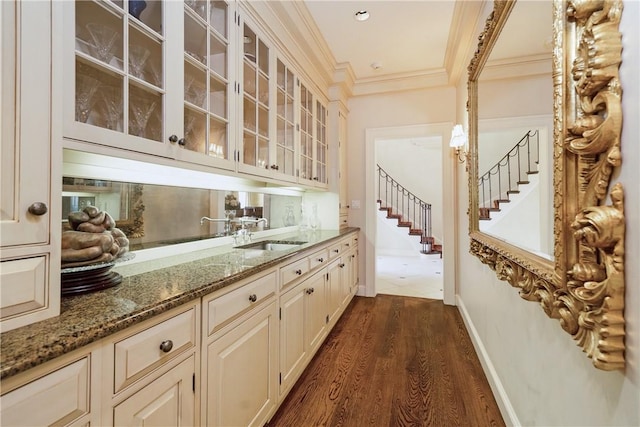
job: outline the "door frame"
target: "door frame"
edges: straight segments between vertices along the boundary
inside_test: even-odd
[[[375,180],[376,166],[376,140],[401,139],[423,137],[440,137],[442,142],[442,161],[443,227],[443,300],[446,305],[455,305],[456,286],[455,245],[455,219],[458,215],[447,215],[446,212],[455,213],[457,208],[454,189],[455,177],[455,169],[448,145],[449,136],[454,123],[448,122],[439,123],[377,128],[369,128],[365,130],[365,224],[364,229],[365,241],[365,277],[372,278],[364,284],[364,296],[376,296],[376,255],[375,251],[377,211]]]

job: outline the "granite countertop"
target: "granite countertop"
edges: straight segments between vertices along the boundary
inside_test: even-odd
[[[170,309],[208,294],[296,256],[300,252],[328,242],[358,230],[358,228],[346,228],[341,230],[319,231],[309,234],[286,234],[286,240],[308,242],[295,249],[283,251],[266,251],[237,249],[227,246],[213,251],[214,255],[201,257],[199,259],[128,276],[123,272],[123,281],[118,286],[88,294],[61,298],[61,315],[0,334],[0,379],[4,379],[22,372],[119,331]],[[263,240],[284,240],[281,236],[276,235]]]

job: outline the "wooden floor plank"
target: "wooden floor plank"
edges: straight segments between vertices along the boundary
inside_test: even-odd
[[[374,298],[356,297],[269,423],[269,427],[362,426],[505,426],[457,308],[443,305],[442,301],[386,295],[380,295]]]

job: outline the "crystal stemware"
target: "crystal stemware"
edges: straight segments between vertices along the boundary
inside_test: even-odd
[[[96,92],[100,86],[100,81],[88,75],[78,73],[76,76],[76,100],[75,104],[76,120],[86,124],[96,100],[95,97]]]
[[[88,23],[86,27],[90,35],[93,42],[93,56],[106,63],[110,63],[115,55],[115,49],[116,45],[120,39],[120,34],[106,25],[95,23]]]
[[[100,92],[102,96],[101,113],[105,121],[106,128],[113,130],[120,130],[119,125],[122,118],[123,111],[122,98],[122,91],[121,86],[103,85]]]
[[[130,73],[134,76],[142,79],[145,65],[150,55],[150,51],[142,46],[134,45],[129,47],[129,61]]]
[[[130,107],[131,116],[129,122],[129,130],[130,134],[142,137],[144,137],[145,129],[150,116],[156,106],[156,101],[148,98],[140,97],[131,98]]]

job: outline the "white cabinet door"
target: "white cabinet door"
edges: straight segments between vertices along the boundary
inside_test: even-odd
[[[167,157],[174,157],[178,139],[183,137],[181,114],[183,94],[183,68],[173,62],[182,50],[183,2],[141,1],[119,2],[78,1],[64,3],[64,36],[63,57],[65,94],[64,105],[64,136],[88,142]]]
[[[305,317],[307,340],[309,352],[313,354],[322,341],[327,330],[329,311],[327,305],[327,274],[325,269],[315,274],[304,282],[307,283],[306,290],[308,295],[307,302],[305,309]]]
[[[274,163],[270,157],[271,147],[271,86],[271,53],[270,48],[261,34],[254,30],[255,26],[249,21],[245,20],[247,14],[242,12],[240,23],[241,32],[240,37],[243,42],[243,49],[239,67],[240,90],[241,98],[239,102],[239,120],[241,131],[241,149],[239,149],[239,159],[238,170],[245,172],[265,176],[269,175],[270,166]]]
[[[60,183],[58,174],[61,149],[53,141],[57,133],[52,118],[52,2],[8,1],[0,3],[0,132],[0,258],[2,262],[0,269],[0,280],[2,284],[0,291],[0,330],[5,331],[57,315],[60,309],[59,241],[60,225],[51,223],[59,218],[60,198],[52,189],[60,189]]]
[[[116,406],[113,410],[114,418],[113,422],[115,426],[193,426],[195,422],[195,393],[193,389],[193,379],[195,371],[195,355],[187,359]]]
[[[342,303],[344,299],[343,292],[343,274],[345,265],[340,257],[329,266],[328,273],[328,312],[330,321],[333,321],[341,310]]]
[[[263,426],[271,415],[277,402],[277,357],[278,353],[276,304],[275,300],[253,314],[244,321],[208,345],[207,354],[206,403],[206,415],[205,426]]]
[[[307,281],[300,283],[280,297],[280,393],[281,395],[291,388],[306,365],[307,359],[307,346],[305,340],[306,335],[305,330],[305,309],[306,301],[309,296],[307,292]]]
[[[51,178],[50,174],[51,146],[51,6],[43,7],[43,3],[23,1],[0,2],[0,20],[2,28],[0,35],[0,122],[1,161],[0,198],[0,243],[3,248],[18,245],[48,243],[51,217],[50,204]]]

